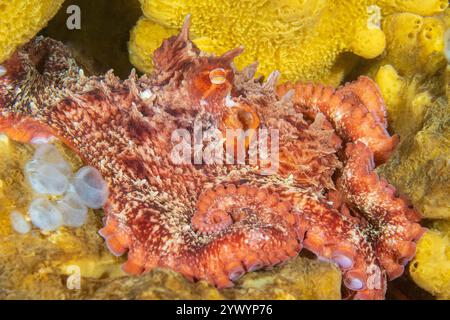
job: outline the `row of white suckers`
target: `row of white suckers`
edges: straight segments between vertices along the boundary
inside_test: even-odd
[[[67,163],[57,149],[51,144],[38,144],[33,157],[25,166],[24,173],[27,181],[35,193],[34,199],[29,206],[27,216],[17,211],[13,211],[10,216],[12,225],[15,231],[22,234],[27,233],[32,229],[31,224],[43,231],[53,231],[62,226],[79,227],[86,223],[88,208],[97,209],[104,205],[108,197],[108,187],[99,172],[94,168],[89,166],[83,167],[73,175],[69,162]],[[50,200],[54,198],[59,200]]]

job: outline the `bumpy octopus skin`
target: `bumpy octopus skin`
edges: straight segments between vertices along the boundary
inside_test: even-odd
[[[363,299],[383,299],[388,278],[395,278],[403,272],[403,266],[414,254],[415,244],[423,230],[418,223],[419,215],[403,197],[398,197],[394,188],[374,173],[374,154],[376,163],[384,162],[395,147],[396,139],[387,133],[384,105],[377,87],[370,78],[362,78],[337,90],[310,84],[289,84],[276,88],[277,73],[273,73],[265,82],[254,78],[256,64],[241,71],[235,70],[231,60],[243,50],[239,48],[218,57],[202,54],[189,39],[187,21],[180,35],[166,40],[154,55],[155,73],[138,78],[134,73],[123,82],[110,72],[103,76],[86,77],[63,45],[51,39],[37,38],[19,50],[3,64],[7,72],[0,79],[0,131],[18,141],[29,142],[38,137],[56,136],[78,153],[86,163],[97,168],[108,183],[111,192],[105,209],[105,226],[99,231],[111,252],[117,255],[128,254],[123,270],[131,274],[140,274],[158,267],[172,268],[193,280],[203,279],[221,288],[227,287],[246,272],[273,267],[297,255],[303,247],[341,267],[348,297]],[[192,134],[196,122],[206,129],[277,129],[279,133],[279,166],[275,173],[263,174],[267,163],[203,164],[175,163],[171,156],[174,146],[172,135],[177,128]],[[237,141],[227,138],[225,143],[233,145]]]

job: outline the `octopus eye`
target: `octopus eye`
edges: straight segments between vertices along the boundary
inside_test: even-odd
[[[209,76],[211,83],[214,84],[219,85],[225,83],[226,79],[226,71],[222,68],[217,68],[210,71]]]
[[[6,76],[7,70],[4,66],[0,65],[0,77],[4,76],[5,74]]]

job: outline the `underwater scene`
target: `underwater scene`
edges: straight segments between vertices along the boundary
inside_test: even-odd
[[[385,300],[450,300],[450,10],[445,0],[0,0],[0,300]]]

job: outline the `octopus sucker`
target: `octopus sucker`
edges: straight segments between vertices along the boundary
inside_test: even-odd
[[[213,190],[208,190],[198,198],[197,209],[191,220],[192,226],[199,232],[209,234],[221,231],[234,223],[244,223],[246,219],[251,219],[252,215],[267,214],[265,211],[271,211],[271,215],[285,220],[288,225],[295,225],[296,221],[287,204],[279,201],[279,196],[269,192],[265,189],[260,189],[252,186],[242,185],[237,187],[233,184],[229,184],[225,186],[219,185]],[[243,208],[237,204],[245,203],[247,206]]]
[[[348,144],[345,151],[347,159],[341,176],[338,180],[339,187],[345,195],[348,202],[362,212],[375,228],[376,232],[380,232],[376,245],[380,262],[385,269],[390,279],[395,279],[403,273],[403,265],[414,257],[415,247],[414,241],[420,237],[424,231],[416,224],[420,219],[420,214],[406,201],[401,197],[397,196],[395,188],[380,178],[374,171],[373,155],[370,149],[362,143],[357,142],[353,144]]]
[[[220,288],[229,287],[245,273],[277,266],[294,257],[304,248],[341,267],[347,298],[366,299],[384,299],[388,277],[392,279],[401,274],[405,263],[414,255],[415,243],[424,231],[418,222],[421,216],[389,183],[376,175],[373,170],[387,159],[397,144],[397,137],[388,134],[385,107],[377,86],[368,78],[364,77],[337,89],[326,86],[300,83],[277,86],[278,72],[274,72],[265,83],[255,77],[256,63],[241,71],[236,70],[232,60],[243,51],[240,47],[221,56],[209,55],[199,50],[189,39],[189,18],[180,34],[164,41],[154,55],[154,73],[140,77],[134,72],[123,82],[111,72],[98,76],[85,76],[63,44],[48,38],[38,37],[18,50],[3,65],[6,71],[0,78],[0,131],[15,140],[26,143],[36,138],[56,137],[73,149],[88,165],[98,170],[108,185],[109,197],[104,207],[105,225],[99,232],[114,255],[127,255],[127,261],[122,267],[125,272],[138,275],[158,267],[169,268],[194,281],[205,280]],[[274,156],[261,157],[252,163],[252,141],[264,139],[266,146],[278,146]],[[240,144],[244,149],[244,158],[239,162],[228,162],[237,152]],[[243,136],[223,137],[228,130],[242,130]],[[212,147],[207,140],[216,135],[220,136]],[[274,172],[266,170],[278,158]]]

